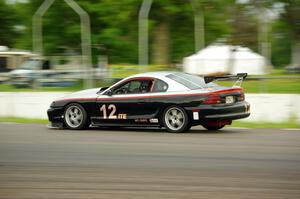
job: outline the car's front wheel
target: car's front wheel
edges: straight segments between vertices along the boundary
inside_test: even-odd
[[[173,106],[169,107],[164,111],[162,119],[163,120],[163,124],[167,130],[168,131],[174,133],[179,133],[187,131],[191,127],[189,121],[188,115],[186,114],[185,110],[180,107],[176,106]]]
[[[87,113],[83,107],[79,104],[74,103],[70,104],[65,108],[64,115],[64,120],[66,127],[73,130],[77,130],[87,128],[89,125],[89,119]]]

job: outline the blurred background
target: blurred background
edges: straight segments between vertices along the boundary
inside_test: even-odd
[[[300,198],[300,29],[300,0],[0,0],[0,198],[10,199],[27,198],[68,198],[72,199],[83,198],[217,198],[263,198]],[[198,75],[249,73],[242,85],[245,91],[245,99],[251,105],[249,118],[233,121],[232,125],[220,131],[206,131],[201,126],[195,127],[185,134],[166,134],[164,130],[151,128],[91,128],[87,131],[53,130],[47,128],[48,123],[47,111],[52,101],[76,91],[88,88],[108,86],[122,78],[141,72],[162,70],[182,71]],[[217,81],[221,85],[232,86],[233,81]]]
[[[178,70],[200,75],[248,72],[249,78],[243,83],[246,93],[281,94],[292,94],[293,98],[298,99],[300,91],[300,0],[162,0],[122,0],[118,1],[104,0],[93,1],[89,0],[0,0],[0,92],[57,91],[69,92],[91,87],[107,86],[120,79],[129,75],[146,71],[169,70]],[[282,109],[290,105],[292,97],[287,97],[287,103]],[[225,85],[232,85],[232,82],[219,82]],[[295,112],[288,117],[299,117]],[[299,104],[293,109],[300,112]]]

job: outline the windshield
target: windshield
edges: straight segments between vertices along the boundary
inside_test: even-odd
[[[211,82],[206,84],[203,78],[198,76],[185,73],[181,73],[180,72],[176,73],[173,73],[166,76],[167,77],[183,85],[192,90],[196,89],[209,88],[219,86],[216,84]]]
[[[34,70],[39,69],[39,67],[40,61],[38,60],[29,60],[25,62],[20,66],[21,69],[30,70]]]

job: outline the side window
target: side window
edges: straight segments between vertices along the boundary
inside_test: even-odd
[[[113,90],[113,94],[126,94],[128,91],[128,87],[129,89],[130,82],[128,82],[114,89]]]
[[[150,90],[152,86],[152,80],[132,80],[118,87],[113,90],[113,94],[132,94],[145,93],[150,92]]]
[[[146,93],[150,92],[152,87],[153,81],[154,80],[143,80],[141,83],[141,85],[139,89],[139,93]]]
[[[128,93],[139,93],[140,87],[142,82],[141,81],[133,80],[134,81],[130,81],[130,85],[128,91]]]
[[[167,91],[168,87],[168,84],[161,80],[157,79],[156,79],[153,87],[152,92],[163,92]]]

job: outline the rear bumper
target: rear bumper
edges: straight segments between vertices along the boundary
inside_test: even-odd
[[[228,114],[222,114],[208,115],[204,117],[205,119],[210,120],[231,120],[245,118],[251,115],[249,114],[251,113],[230,113]]]
[[[228,121],[245,118],[250,116],[250,105],[247,101],[243,101],[234,104],[230,104],[210,105],[201,105],[198,107],[189,108],[189,113],[192,120],[194,124],[200,124],[209,122],[214,121]]]

